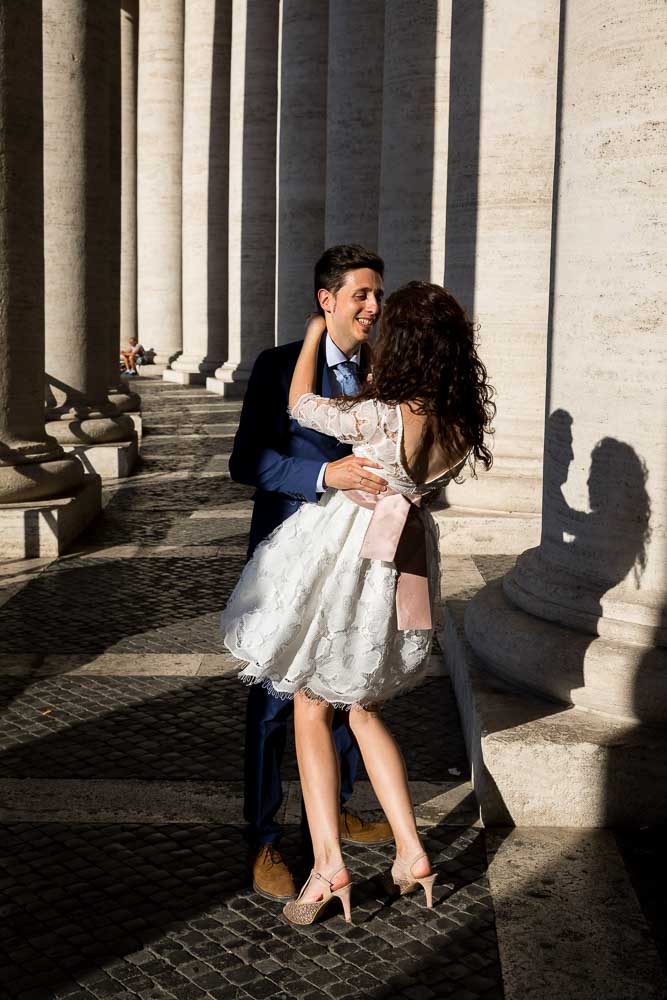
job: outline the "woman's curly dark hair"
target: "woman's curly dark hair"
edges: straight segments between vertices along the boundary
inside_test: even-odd
[[[417,413],[434,416],[438,439],[444,449],[468,452],[471,469],[477,459],[488,469],[492,466],[492,454],[485,442],[485,436],[492,433],[491,424],[496,408],[492,400],[494,390],[488,381],[486,368],[477,355],[475,331],[463,308],[449,291],[435,284],[418,281],[412,281],[393,292],[384,305],[379,336],[372,353],[372,379],[350,403],[363,399],[377,399],[392,405],[413,400],[418,406]]]

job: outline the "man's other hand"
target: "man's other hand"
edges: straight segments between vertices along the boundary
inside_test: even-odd
[[[357,489],[372,494],[379,494],[385,491],[387,485],[385,480],[368,471],[369,467],[381,469],[379,464],[359,456],[349,455],[337,461],[328,463],[325,470],[324,483],[325,487],[343,490]]]

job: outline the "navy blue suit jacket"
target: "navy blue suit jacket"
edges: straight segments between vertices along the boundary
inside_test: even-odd
[[[229,463],[229,471],[233,480],[256,488],[250,534],[249,557],[259,542],[298,509],[304,501],[317,502],[319,498],[316,487],[322,463],[335,461],[351,453],[351,447],[331,437],[300,426],[287,412],[290,382],[303,343],[299,341],[264,351],[256,360],[247,386],[240,421]],[[319,348],[316,394],[329,398],[334,394],[326,364],[325,333]]]

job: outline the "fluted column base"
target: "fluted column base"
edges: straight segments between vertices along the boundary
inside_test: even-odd
[[[213,377],[219,363],[205,358],[190,355],[181,355],[163,374],[163,380],[170,382],[187,385],[205,385],[208,377]]]
[[[109,402],[118,413],[135,413],[140,411],[141,405],[141,397],[136,393],[131,391],[129,387],[122,383],[118,386],[115,386],[110,389],[108,395]]]
[[[625,722],[667,727],[667,650],[651,643],[641,644],[632,639],[591,634],[549,621],[517,608],[506,595],[500,579],[483,588],[468,605],[465,617],[466,638],[486,669],[518,690]]]
[[[60,456],[43,462],[25,462],[18,464],[0,466],[0,505],[22,503],[60,496],[73,491],[82,484],[84,473],[79,463],[66,456],[59,448]]]
[[[108,415],[95,417],[91,416],[79,418],[68,415],[56,420],[49,420],[46,425],[47,433],[57,440],[61,445],[95,445],[132,440],[135,432],[134,423],[129,415],[121,413],[116,415]]]
[[[181,351],[179,350],[168,352],[164,352],[156,351],[153,357],[153,364],[168,367],[172,365],[181,355]],[[145,342],[148,338],[144,337]]]
[[[88,525],[101,510],[101,479],[95,475],[84,475],[83,467],[78,461],[71,459],[64,461],[56,460],[55,466],[67,466],[70,473],[73,469],[78,485],[67,489],[66,495],[51,499],[12,503],[0,505],[0,557],[7,559],[55,558],[62,554],[71,543]],[[56,477],[64,471],[51,470],[52,475]],[[38,471],[40,475],[49,471],[45,469]]]
[[[99,475],[104,479],[113,478],[123,478],[131,474],[138,458],[138,439],[135,414],[117,412],[112,415],[74,419],[65,417],[47,422],[47,432],[61,444],[66,452],[70,453],[78,459],[85,471]]]
[[[464,635],[461,602],[452,601],[444,608],[441,641],[459,708],[475,794],[484,826],[551,827],[589,828],[667,822],[667,729],[632,723],[541,698],[503,683],[481,662]]]
[[[215,371],[215,377],[206,378],[206,389],[229,398],[243,398],[252,369],[234,365],[225,365]]]
[[[614,566],[616,579],[622,579],[620,584],[612,586],[597,579],[593,571],[598,568],[594,562],[587,572],[574,572],[548,558],[544,546],[540,545],[521,554],[513,570],[503,580],[504,591],[510,602],[530,615],[566,626],[585,633],[645,646],[658,645],[667,646],[667,627],[664,621],[663,594],[649,587],[639,590],[629,588],[623,579],[627,568],[623,551],[619,553],[619,566]],[[605,565],[600,553],[600,566]]]

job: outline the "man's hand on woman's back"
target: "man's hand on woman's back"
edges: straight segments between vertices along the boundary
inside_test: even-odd
[[[377,495],[385,491],[387,485],[385,480],[368,471],[369,468],[383,468],[379,464],[368,459],[354,455],[348,455],[336,461],[327,464],[324,481],[325,487],[343,490],[360,489],[365,492]]]

